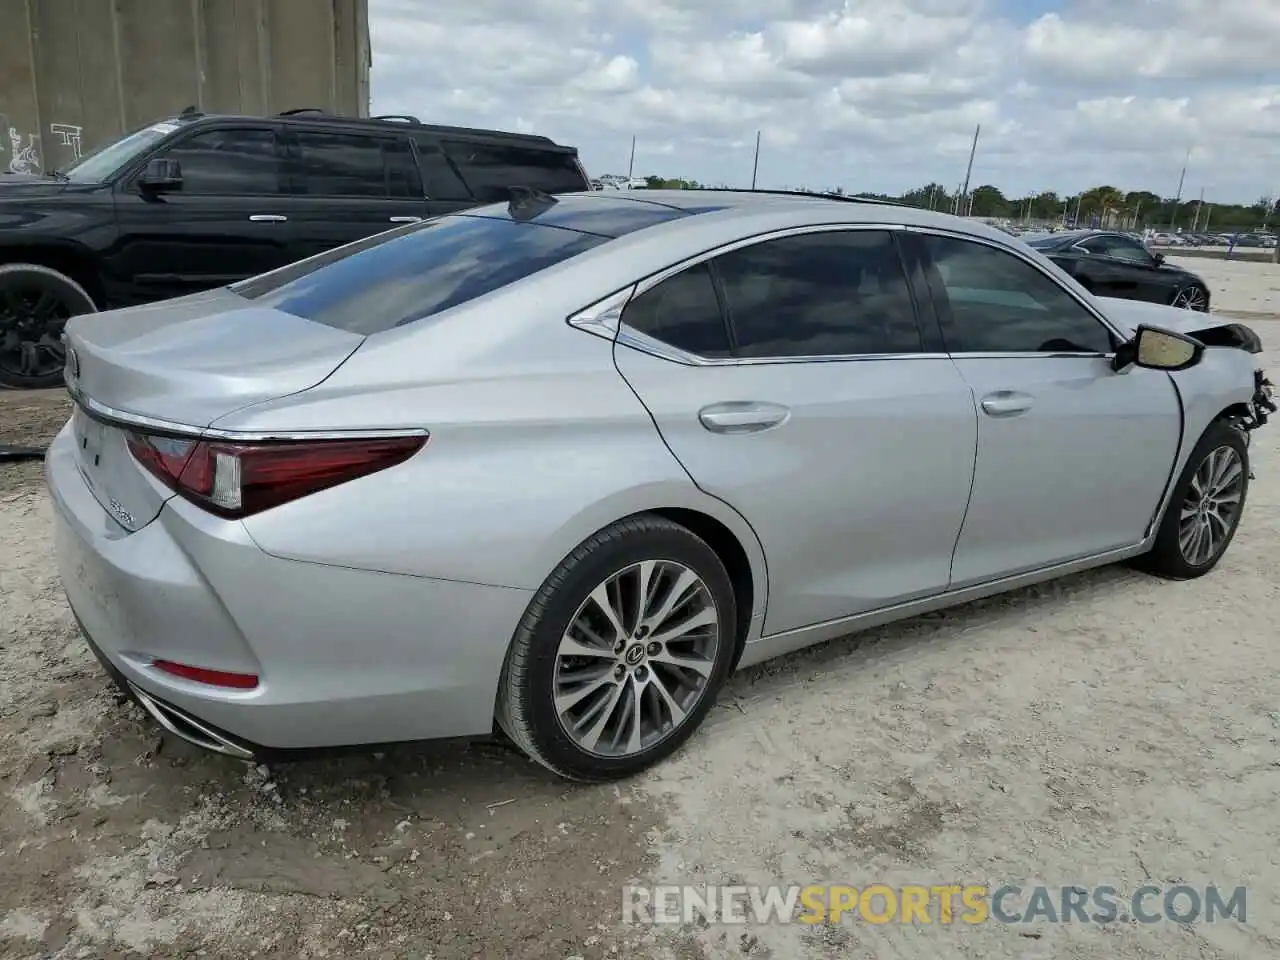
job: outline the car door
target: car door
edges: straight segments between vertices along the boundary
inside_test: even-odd
[[[1159,503],[1177,453],[1181,431],[1179,401],[1169,374],[1131,366],[1117,373],[1109,360],[1119,339],[1092,310],[1029,258],[993,243],[925,233],[919,235],[944,339],[961,375],[972,389],[978,414],[978,451],[971,498],[953,561],[951,586],[959,588],[1140,543]]]
[[[1083,240],[1079,245],[1090,254],[1089,275],[1094,281],[1094,292],[1099,295],[1166,303],[1171,299],[1172,291],[1167,275],[1160,271],[1158,262],[1143,245],[1129,238],[1110,234],[1105,234]]]
[[[891,230],[826,228],[773,235],[647,281],[623,311],[615,355],[617,367],[646,405],[668,446],[700,488],[739,510],[759,536],[770,572],[765,634],[783,632],[942,591],[949,582],[951,554],[963,520],[974,465],[976,420],[969,388],[937,341],[922,334]]]
[[[234,126],[199,127],[149,158],[178,161],[182,183],[161,193],[138,186],[141,167],[122,179],[115,192],[118,240],[105,257],[105,269],[130,303],[179,296],[244,279],[289,263],[286,208],[282,198],[283,156],[274,124],[247,124]]]
[[[424,219],[428,213],[420,175],[407,135],[296,125],[287,127],[284,136],[288,150],[291,176],[288,201],[292,256],[297,260],[409,223]]]

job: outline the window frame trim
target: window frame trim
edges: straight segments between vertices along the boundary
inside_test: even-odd
[[[1061,282],[1032,257],[1010,245],[1006,245],[988,238],[932,225],[908,225],[903,228],[908,232],[920,235],[929,235],[970,242],[1012,255],[1035,270],[1078,304],[1120,343],[1128,342],[1131,337],[1118,328],[1100,311],[1079,296]],[[949,351],[946,355],[954,358],[983,359],[1016,358],[1021,359],[1066,358],[1115,358],[1115,349],[1105,353],[1089,351]],[[941,313],[938,302],[939,294],[930,284],[931,295],[941,323]]]
[[[876,232],[889,234],[901,267],[922,347],[929,343],[929,338],[901,248],[894,233],[905,229],[905,225],[883,222],[837,222],[780,228],[733,240],[675,263],[628,286],[629,296],[618,302],[624,291],[615,292],[568,318],[569,324],[600,336],[604,330],[610,330],[616,343],[656,357],[689,366],[751,366],[798,363],[853,362],[859,361],[945,359],[948,353],[925,350],[910,353],[830,354],[782,356],[710,358],[688,352],[646,335],[622,322],[621,315],[630,301],[679,273],[728,253],[773,240],[816,233],[849,232]]]

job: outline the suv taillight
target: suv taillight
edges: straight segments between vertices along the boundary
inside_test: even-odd
[[[268,441],[239,443],[129,433],[126,442],[135,459],[162,482],[184,498],[221,517],[241,518],[402,463],[424,447],[428,437],[420,435],[389,438]]]

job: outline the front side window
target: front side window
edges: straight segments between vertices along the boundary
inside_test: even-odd
[[[268,129],[216,129],[197,134],[177,144],[164,154],[164,158],[178,161],[181,169],[183,194],[235,196],[274,195],[280,192],[281,163],[277,153],[274,132]]]
[[[723,254],[713,261],[720,279],[738,356],[751,358],[896,354],[919,353],[923,347],[911,297],[896,245],[887,230],[813,232],[770,240]]]
[[[730,355],[730,347],[726,328],[709,267],[705,262],[678,273],[646,291],[627,304],[621,320],[629,327],[652,338],[691,354],[711,358],[722,358]]]
[[[1108,330],[1056,282],[1013,254],[980,243],[938,236],[922,237],[932,263],[930,282],[939,305],[948,349],[953,353],[1060,352],[1108,353],[1114,348]]]
[[[435,219],[398,231],[371,237],[312,259],[232,286],[233,291],[260,305],[361,335],[370,335],[432,316],[511,284],[606,242],[607,238],[533,224],[461,215]]]

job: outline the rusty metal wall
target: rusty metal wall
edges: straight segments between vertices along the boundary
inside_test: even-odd
[[[370,55],[367,0],[0,0],[0,171],[39,172],[68,165],[79,156],[131,130],[194,105],[207,112],[265,114],[298,107],[317,107],[346,115],[368,116]]]

